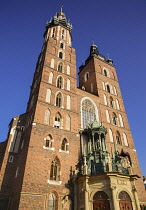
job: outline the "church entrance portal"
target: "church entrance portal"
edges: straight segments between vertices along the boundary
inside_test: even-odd
[[[119,200],[120,210],[133,210],[132,205],[132,203],[129,195],[127,195],[129,194],[124,191],[121,191],[119,194],[119,198],[118,196]]]
[[[97,194],[96,192],[93,198],[93,210],[110,210],[109,199],[106,193],[102,191],[98,191]]]

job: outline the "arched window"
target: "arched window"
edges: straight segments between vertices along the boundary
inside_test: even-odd
[[[108,93],[112,92],[110,90],[110,86],[108,85],[106,85],[106,89]]]
[[[18,153],[20,142],[21,137],[22,133],[22,131],[18,131],[17,136],[15,142],[14,148],[13,152],[16,153]]]
[[[107,105],[107,98],[105,94],[104,95],[104,104]]]
[[[103,191],[98,191],[98,193],[97,191],[93,197],[93,209],[110,209],[109,198],[107,194]]]
[[[108,123],[110,123],[110,119],[109,112],[110,111],[106,110],[106,118]]]
[[[63,50],[64,44],[62,43],[60,43],[60,48],[62,48]]]
[[[46,102],[50,103],[51,95],[51,89],[47,89],[46,98]]]
[[[103,90],[105,90],[105,83],[102,81]]]
[[[69,130],[70,130],[71,124],[70,125],[71,121],[70,116],[68,114],[66,117],[66,129]]]
[[[51,163],[50,177],[50,180],[57,181],[59,181],[59,162],[57,158],[55,158]]]
[[[59,58],[62,59],[63,59],[63,53],[61,52],[59,52]]]
[[[125,133],[123,133],[123,137],[125,146],[128,146],[128,142],[127,137]]]
[[[121,127],[124,127],[123,120],[121,114],[119,114],[119,118]]]
[[[56,106],[61,107],[62,107],[62,94],[59,92],[56,97]]]
[[[49,124],[50,120],[50,110],[48,108],[45,112],[44,120],[44,124]]]
[[[104,74],[107,78],[107,72],[104,68]]]
[[[58,72],[63,72],[63,63],[61,61],[58,65],[58,70],[57,68]]]
[[[63,88],[63,79],[60,75],[57,80],[57,87],[61,89]]]
[[[116,100],[116,106],[119,111],[120,109],[119,102],[117,98]]]
[[[131,199],[127,192],[123,191],[122,190],[119,194],[118,199],[120,200],[127,201],[131,201]],[[131,209],[131,208],[130,207],[130,209]]]
[[[68,151],[68,144],[66,139],[64,138],[61,145],[61,150],[66,151]]]
[[[52,139],[51,135],[48,135],[46,138],[46,145],[45,146],[49,148],[53,147],[52,146]]]
[[[115,113],[113,113],[112,116],[112,122],[114,125],[118,125],[118,121],[117,117]]]
[[[52,84],[53,78],[53,73],[51,72],[50,71],[48,83]]]
[[[53,57],[51,60],[50,67],[53,68],[54,68],[55,59],[54,61]]]
[[[87,81],[89,78],[89,72],[86,72],[84,76],[84,81]]]
[[[115,86],[114,89],[114,94],[117,95],[117,91]]]
[[[71,98],[68,94],[67,99],[67,107],[66,105],[67,109],[69,109],[71,108]]]
[[[53,194],[52,193],[49,197],[49,210],[55,210],[55,195]]]
[[[65,33],[63,29],[62,32],[61,38],[64,39],[64,35]]]
[[[89,124],[93,123],[96,118],[95,108],[91,101],[89,99],[85,99],[84,101],[83,99],[82,106],[82,122],[83,128],[87,128],[85,127],[90,125]]]
[[[70,91],[70,81],[71,80],[67,79],[67,90]]]
[[[109,129],[109,137],[111,142],[115,141],[113,139],[113,134],[111,129]]]
[[[116,143],[122,145],[120,133],[117,131],[116,134]]]
[[[70,75],[70,67],[71,66],[67,65],[67,74]]]
[[[110,97],[109,100],[109,104],[111,108],[114,108],[114,102],[112,97]]]
[[[54,127],[60,128],[61,126],[61,116],[58,112],[55,117]]]
[[[52,39],[55,35],[55,28],[53,28],[52,33]]]

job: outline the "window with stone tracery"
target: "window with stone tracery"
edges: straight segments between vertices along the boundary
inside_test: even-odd
[[[56,157],[51,163],[50,177],[50,180],[58,181],[59,179],[59,163]]]
[[[83,128],[85,128],[89,125],[95,121],[96,117],[95,108],[91,101],[89,99],[85,99],[84,101],[83,99],[82,106],[82,122]]]
[[[49,196],[49,210],[54,210],[55,208],[55,196],[56,195],[52,194]]]

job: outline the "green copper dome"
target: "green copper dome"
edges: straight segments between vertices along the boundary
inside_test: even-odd
[[[91,128],[97,128],[101,127],[101,123],[96,120],[91,124]]]

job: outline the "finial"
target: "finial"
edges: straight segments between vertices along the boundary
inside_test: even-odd
[[[94,45],[94,41],[92,41],[92,45]]]
[[[62,12],[63,4],[61,7],[61,14]]]
[[[107,54],[107,58],[109,59],[109,54]]]

